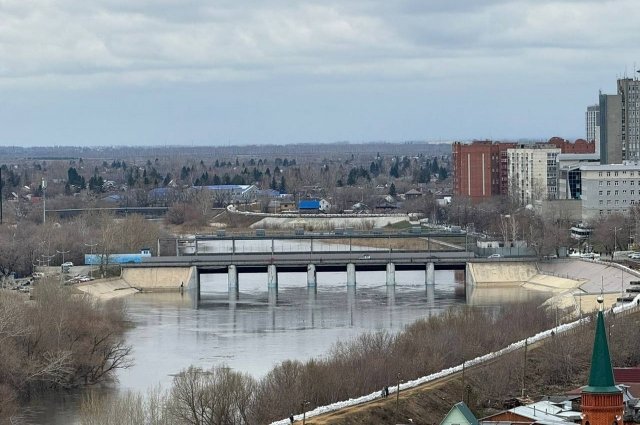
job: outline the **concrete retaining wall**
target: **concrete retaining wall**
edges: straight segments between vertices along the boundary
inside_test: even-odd
[[[133,287],[146,291],[178,290],[183,282],[186,289],[192,283],[195,268],[189,267],[151,267],[149,268],[123,268],[122,275],[123,280]]]
[[[496,261],[495,263],[468,263],[467,268],[467,283],[472,285],[479,286],[487,285],[492,286],[498,286],[502,284],[511,285],[526,282],[539,273],[535,263],[505,263]]]

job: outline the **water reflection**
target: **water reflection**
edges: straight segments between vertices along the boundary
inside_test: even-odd
[[[267,289],[267,273],[241,274],[238,287],[229,289],[226,274],[201,275],[201,298],[199,303],[193,292],[142,294],[127,299],[129,316],[134,325],[126,334],[127,343],[133,346],[134,366],[118,373],[118,390],[145,390],[158,384],[168,387],[174,374],[190,365],[206,368],[223,363],[234,369],[246,372],[260,378],[276,364],[287,359],[304,360],[325,355],[334,343],[350,339],[364,332],[382,330],[396,332],[419,318],[436,314],[452,305],[469,302],[475,305],[492,306],[505,301],[509,302],[529,297],[529,291],[514,291],[507,298],[504,287],[494,293],[477,288],[464,294],[464,275],[450,271],[436,271],[436,285],[425,285],[425,271],[396,271],[396,286],[387,286],[385,272],[358,272],[356,285],[347,287],[345,272],[323,272],[317,274],[317,287],[307,287],[306,273],[280,273],[278,289]],[[77,415],[77,405],[67,401],[64,407],[47,405],[47,413],[31,423],[73,423]]]

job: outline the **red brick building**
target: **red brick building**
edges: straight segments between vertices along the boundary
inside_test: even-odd
[[[452,147],[453,173],[453,190],[454,196],[465,196],[476,202],[498,195],[507,195],[509,187],[508,174],[509,163],[506,150],[522,146],[516,143],[505,143],[489,141],[475,141],[471,143],[453,142]],[[595,153],[595,142],[588,142],[582,139],[578,139],[573,143],[559,137],[552,137],[548,142],[535,144],[550,144],[560,149],[562,153]]]
[[[454,196],[468,196],[475,202],[495,196],[508,194],[508,166],[507,149],[516,147],[516,143],[504,143],[488,141],[475,141],[470,144],[454,142],[452,146]]]
[[[589,142],[583,139],[577,139],[573,143],[560,137],[552,137],[548,142],[548,144],[552,144],[557,148],[561,149],[561,153],[578,154],[595,153],[595,141]]]

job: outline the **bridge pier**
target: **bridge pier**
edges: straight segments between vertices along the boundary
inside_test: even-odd
[[[395,284],[395,264],[393,263],[388,263],[386,267],[386,284],[390,286],[396,285]]]
[[[200,286],[201,286],[200,282],[201,278],[200,273],[199,273],[196,268],[195,272],[196,294],[196,300],[199,301],[200,301],[201,297],[201,290]]]
[[[317,283],[317,277],[316,266],[313,264],[308,264],[307,267],[307,283],[308,287],[316,287]]]
[[[268,275],[268,288],[276,288],[277,290],[278,284],[278,280],[277,269],[276,265],[272,264],[269,264],[267,269]]]
[[[356,284],[356,273],[355,264],[351,263],[347,263],[347,286],[355,286]]]
[[[229,291],[237,291],[238,289],[238,276],[237,267],[234,265],[229,265],[228,268],[228,285]]]
[[[431,285],[435,284],[435,272],[434,263],[432,262],[428,262],[426,266],[425,276],[426,282],[427,285]]]

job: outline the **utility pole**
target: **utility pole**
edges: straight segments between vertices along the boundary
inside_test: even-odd
[[[47,183],[46,179],[42,178],[42,182],[41,184],[42,188],[43,200],[43,224],[46,224],[46,191]]]
[[[0,224],[4,223],[3,222],[3,192],[4,186],[2,182],[2,169],[0,166]]]
[[[398,422],[399,412],[399,405],[400,381],[400,374],[398,371],[397,376],[397,382],[396,401],[396,423]]]
[[[524,397],[525,393],[526,372],[527,361],[528,347],[528,338],[525,339],[524,356],[523,367],[522,380],[521,397]]]
[[[463,391],[462,397],[462,401],[464,401],[465,391],[465,369],[466,361],[463,360],[462,369],[462,393]]]

